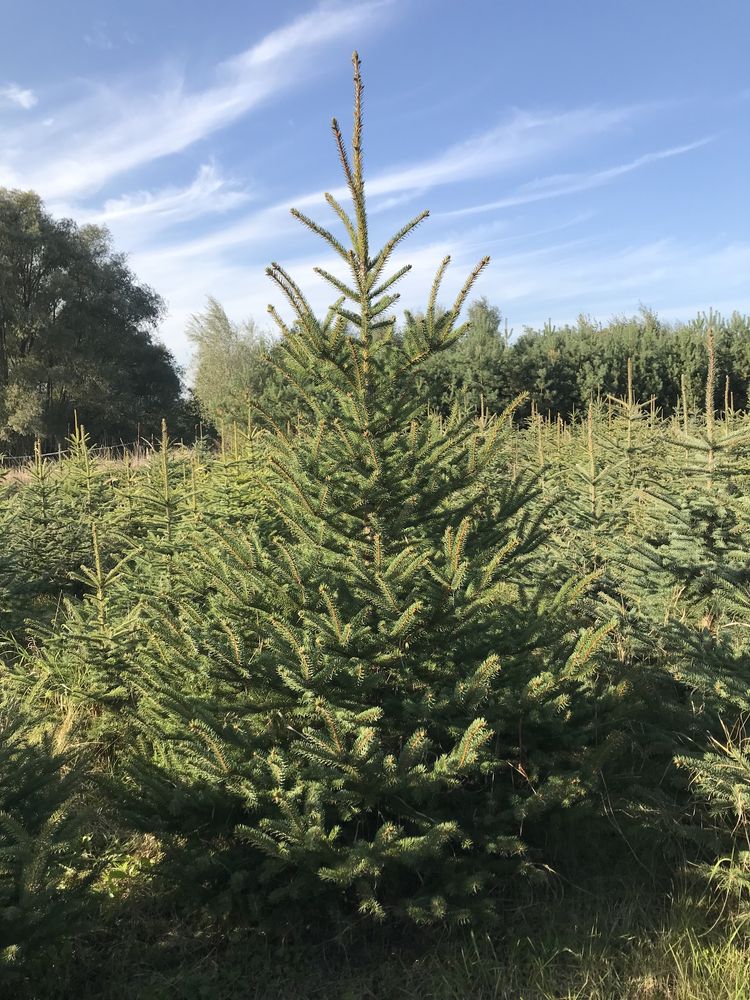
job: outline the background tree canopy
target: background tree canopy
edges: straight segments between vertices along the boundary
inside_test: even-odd
[[[483,297],[468,307],[468,331],[449,349],[430,358],[422,368],[420,388],[431,407],[446,415],[457,400],[472,411],[502,412],[520,393],[527,393],[530,401],[516,411],[519,418],[527,417],[532,402],[541,413],[568,418],[587,409],[591,399],[627,396],[628,362],[632,360],[632,387],[635,400],[650,401],[666,416],[674,412],[684,390],[691,411],[702,410],[708,366],[706,332],[711,326],[715,343],[718,411],[747,409],[750,378],[750,318],[734,312],[728,319],[716,314],[700,314],[688,322],[666,323],[645,307],[636,317],[617,317],[603,325],[582,314],[575,324],[558,327],[548,323],[541,329],[527,328],[514,339],[499,309]],[[195,393],[204,418],[215,425],[237,423],[243,426],[252,412],[269,414],[276,424],[293,419],[306,408],[304,397],[315,393],[316,386],[300,383],[298,392],[278,373],[279,345],[258,330],[252,321],[233,325],[218,302],[212,299],[204,312],[194,317],[187,333],[195,345]],[[424,318],[407,312],[396,338],[401,339]]]
[[[183,414],[180,376],[170,352],[153,337],[165,307],[159,295],[135,279],[122,254],[114,253],[107,229],[51,218],[37,194],[0,188],[0,439],[6,449],[25,450],[35,435],[56,446],[69,435],[76,411],[96,440],[133,440],[136,434],[150,435],[156,431],[163,416],[179,424]]]
[[[50,447],[61,445],[72,431],[75,412],[95,442],[113,443],[156,435],[165,417],[174,436],[192,437],[199,417],[216,427],[245,424],[253,417],[280,425],[295,420],[317,389],[315,385],[292,386],[278,371],[279,345],[251,320],[233,323],[215,298],[191,320],[187,333],[194,347],[193,398],[200,416],[183,397],[180,373],[169,350],[154,337],[165,307],[158,294],[135,278],[123,254],[114,252],[107,229],[52,218],[36,193],[0,189],[0,449],[27,453],[37,435]],[[746,409],[750,376],[750,319],[737,313],[728,318],[702,314],[688,322],[666,323],[649,310],[601,324],[582,314],[576,324],[525,330],[514,338],[498,307],[482,297],[468,308],[469,329],[451,348],[430,359],[421,375],[421,390],[432,408],[446,414],[457,400],[472,410],[502,411],[520,392],[528,393],[530,402],[517,413],[523,418],[532,402],[541,412],[566,418],[585,409],[591,398],[626,395],[628,360],[632,359],[634,397],[644,402],[652,398],[663,413],[673,412],[684,388],[692,410],[700,407],[707,373],[706,331],[710,324],[715,334],[719,410],[728,402],[736,409]],[[396,337],[401,340],[423,318],[407,312]]]
[[[202,417],[218,431],[233,425],[244,427],[249,421],[282,424],[295,420],[300,411],[308,408],[305,399],[319,390],[303,373],[297,389],[278,370],[280,344],[251,319],[238,323],[231,321],[220,303],[211,296],[204,311],[193,316],[187,328],[187,335],[194,348],[192,371],[192,391]]]

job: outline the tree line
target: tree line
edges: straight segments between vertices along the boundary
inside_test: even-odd
[[[163,418],[174,435],[190,441],[205,428],[245,424],[255,415],[277,424],[296,419],[314,385],[292,386],[279,369],[281,344],[254,321],[233,322],[214,298],[192,319],[186,332],[194,350],[191,377],[187,377],[156,333],[167,307],[158,293],[137,279],[105,228],[52,217],[36,193],[0,189],[0,451],[30,454],[35,437],[52,449],[63,446],[79,422],[85,425],[95,443],[114,443],[158,436]],[[668,415],[679,405],[701,408],[708,367],[706,336],[710,326],[714,335],[719,409],[745,410],[750,380],[750,318],[735,311],[729,318],[705,312],[686,322],[667,323],[649,309],[602,324],[583,314],[575,324],[529,328],[514,336],[499,308],[483,297],[469,305],[467,331],[450,349],[429,360],[420,375],[420,390],[430,407],[446,415],[457,401],[471,411],[502,412],[520,393],[528,396],[516,418],[526,418],[531,409],[567,420],[586,409],[591,399],[632,395]],[[425,317],[407,312],[393,335],[401,343]]]
[[[517,411],[518,420],[528,416],[532,407],[541,413],[567,420],[586,411],[591,400],[631,396],[669,415],[686,404],[690,410],[703,409],[708,366],[707,333],[713,330],[718,410],[746,410],[750,377],[750,318],[737,312],[727,318],[715,313],[702,313],[687,322],[668,323],[645,307],[635,316],[614,318],[604,325],[582,314],[576,323],[557,327],[550,322],[540,329],[527,327],[515,338],[499,308],[482,297],[468,307],[468,330],[451,348],[428,360],[420,377],[420,390],[431,407],[446,416],[457,402],[474,412],[502,413],[521,393],[528,399]],[[235,423],[243,426],[255,414],[267,414],[276,422],[294,417],[315,385],[293,388],[278,369],[281,347],[252,321],[232,323],[220,303],[211,298],[205,310],[193,318],[187,332],[194,347],[194,393],[202,415],[218,429]],[[395,338],[402,340],[425,318],[407,312]]]

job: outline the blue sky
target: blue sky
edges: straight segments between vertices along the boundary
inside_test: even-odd
[[[610,0],[380,0],[346,3],[167,0],[77,0],[73,3],[5,0],[0,41],[0,185],[37,189],[53,212],[107,225],[139,277],[162,293],[170,309],[161,334],[182,362],[188,360],[185,323],[214,294],[236,320],[252,316],[266,326],[266,303],[279,302],[263,270],[272,259],[287,265],[322,309],[330,295],[311,270],[314,264],[331,265],[326,248],[288,216],[292,204],[325,222],[330,217],[320,194],[342,184],[328,123],[335,114],[349,133],[351,105],[351,50],[360,51],[365,82],[367,186],[374,236],[384,238],[426,206],[432,213],[398,258],[415,266],[401,288],[403,306],[419,308],[441,256],[453,254],[447,297],[477,259],[488,253],[493,259],[477,291],[501,307],[513,328],[573,320],[581,311],[602,319],[649,305],[671,320],[708,308],[750,311],[750,205],[747,164],[750,159],[750,4],[745,0]]]

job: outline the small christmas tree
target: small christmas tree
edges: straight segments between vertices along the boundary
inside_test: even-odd
[[[73,802],[79,780],[78,772],[65,745],[67,735],[65,725],[43,740],[32,739],[19,721],[12,721],[5,710],[0,717],[0,978],[4,978],[4,966],[40,954],[59,938],[74,931],[84,913],[87,900],[86,890],[95,872],[80,858],[82,815]]]
[[[242,898],[264,920],[275,906],[334,911],[353,908],[379,919],[395,915],[421,922],[468,916],[489,907],[501,876],[530,868],[520,835],[525,801],[548,802],[576,795],[576,779],[557,767],[571,744],[560,739],[578,660],[585,661],[597,638],[587,634],[566,663],[570,648],[548,649],[565,607],[564,594],[544,599],[529,565],[540,536],[528,517],[529,485],[525,480],[494,489],[503,438],[498,420],[476,420],[456,409],[446,418],[430,414],[418,389],[424,363],[463,336],[458,314],[488,259],[476,265],[449,310],[437,306],[448,257],[439,266],[426,311],[399,337],[394,335],[395,284],[410,271],[407,264],[387,273],[392,253],[428,214],[415,216],[376,252],[370,246],[362,162],[362,83],[354,55],[355,113],[351,156],[335,120],[333,133],[353,206],[351,215],[331,194],[325,196],[344,230],[342,239],[295,210],[293,214],[339,255],[348,275],[317,269],[340,297],[320,322],[297,284],[278,263],[267,271],[295,312],[290,326],[271,308],[284,336],[275,363],[299,394],[304,413],[293,426],[269,432],[266,447],[271,475],[262,485],[278,533],[215,531],[214,543],[171,568],[184,574],[177,590],[194,597],[180,601],[172,621],[153,608],[141,668],[141,718],[157,764],[143,758],[131,772],[138,782],[134,805],[150,828],[178,830],[193,852],[190,879],[223,882],[225,902]]]

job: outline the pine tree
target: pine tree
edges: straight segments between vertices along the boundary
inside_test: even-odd
[[[83,591],[76,575],[82,563],[92,561],[92,524],[104,525],[112,518],[116,504],[112,473],[95,456],[84,427],[77,425],[69,441],[69,451],[55,460],[42,455],[40,442],[36,441],[33,461],[16,475],[8,477],[0,504],[3,532],[7,542],[0,556],[0,591],[3,597],[0,628],[22,635],[25,619],[49,622],[59,610],[64,598],[80,598]],[[122,538],[113,531],[100,532],[100,557],[107,566],[119,557],[123,548]]]
[[[746,426],[733,429],[726,423],[721,434],[715,421],[715,364],[712,330],[707,334],[709,362],[706,389],[706,406],[702,427],[673,425],[664,466],[642,490],[644,501],[639,525],[626,546],[621,545],[621,591],[641,621],[639,631],[644,643],[686,692],[696,708],[722,712],[723,706],[746,701],[745,660],[749,647],[736,623],[746,617],[741,608],[750,583],[744,541],[747,535],[749,510],[743,498],[749,469],[750,439]]]

